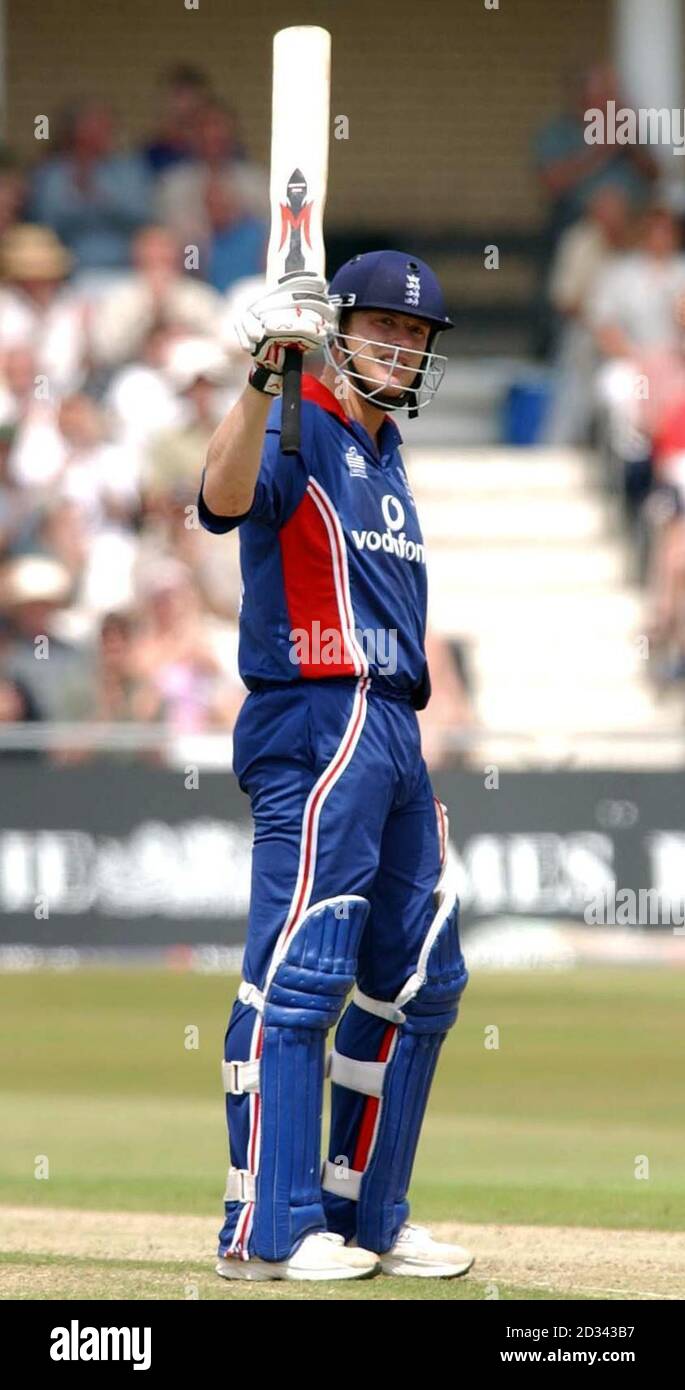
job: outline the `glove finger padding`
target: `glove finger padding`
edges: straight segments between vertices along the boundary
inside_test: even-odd
[[[252,355],[257,345],[263,340],[264,330],[260,320],[253,312],[251,307],[242,312],[234,321],[235,330],[241,348]]]
[[[252,355],[259,364],[274,369],[273,355],[269,351],[268,345],[274,343],[287,347],[296,347],[303,352],[320,347],[336,321],[336,310],[327,299],[325,282],[321,277],[295,276],[286,283],[276,287],[246,309],[236,322],[236,331],[241,347]]]

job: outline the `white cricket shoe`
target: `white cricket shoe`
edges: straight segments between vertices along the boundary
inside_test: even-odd
[[[403,1275],[417,1277],[451,1278],[460,1276],[468,1272],[474,1262],[475,1256],[461,1246],[435,1240],[426,1227],[404,1223],[392,1247],[379,1256],[382,1272],[391,1275]]]
[[[286,1280],[333,1280],[369,1278],[380,1272],[381,1262],[376,1254],[359,1247],[352,1249],[345,1246],[343,1236],[330,1232],[315,1232],[306,1236],[297,1249],[287,1260],[279,1262],[267,1261],[254,1257],[244,1260],[233,1256],[220,1258],[215,1271],[224,1278],[251,1281]]]

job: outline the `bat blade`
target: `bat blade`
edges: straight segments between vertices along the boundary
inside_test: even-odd
[[[325,255],[323,223],[327,184],[330,111],[330,67],[331,41],[329,32],[319,26],[292,26],[275,33],[273,47],[272,129],[270,183],[271,222],[267,261],[267,282],[273,288],[286,274],[309,271],[318,275],[325,275]]]
[[[331,40],[328,31],[318,26],[292,26],[275,33],[273,47],[272,126],[270,184],[271,222],[267,261],[267,283],[270,289],[290,276],[300,274],[325,275],[325,252],[323,221],[327,187],[330,110],[330,70]],[[299,447],[299,412],[302,354],[296,349],[288,349],[285,361],[281,445],[284,452],[295,452]]]

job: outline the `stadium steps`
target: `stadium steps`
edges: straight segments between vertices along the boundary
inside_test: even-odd
[[[501,435],[502,412],[507,391],[511,383],[531,368],[519,356],[471,359],[451,358],[448,362],[444,378],[435,399],[410,422],[403,415],[399,419],[399,425],[407,448],[428,446],[449,448],[497,445]]]
[[[644,594],[632,581],[632,557],[613,502],[601,491],[591,454],[570,449],[452,448],[405,450],[410,481],[419,507],[429,563],[429,619],[435,630],[466,644],[477,718],[489,731],[478,753],[520,762],[522,749],[571,747],[574,735],[583,734],[583,757],[593,762],[591,735],[597,735],[597,757],[606,759],[608,743],[621,731],[628,735],[619,750],[626,765],[669,766],[668,757],[682,760],[685,729],[683,702],[679,692],[658,696],[648,679]]]
[[[451,585],[465,589],[476,587],[479,593],[499,595],[509,592],[525,592],[535,585],[544,586],[546,592],[577,592],[622,582],[626,577],[626,558],[610,544],[602,540],[590,549],[585,542],[563,546],[545,541],[526,545],[494,544],[486,549],[480,542],[460,543],[457,549],[441,536],[439,540],[432,540],[428,554],[431,587],[446,588]]]

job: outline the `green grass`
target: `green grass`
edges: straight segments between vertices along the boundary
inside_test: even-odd
[[[683,976],[678,972],[597,969],[557,974],[484,974],[472,980],[464,996],[460,1020],[447,1039],[439,1065],[412,1184],[413,1218],[675,1229],[685,1225],[682,1172]],[[90,971],[0,976],[0,1044],[2,1058],[0,1185],[4,1202],[216,1214],[219,1227],[227,1156],[220,1071],[224,1029],[237,982],[223,977],[152,971]],[[485,1027],[495,1024],[501,1032],[497,1051],[484,1047]],[[49,1157],[49,1181],[34,1178],[36,1155]],[[636,1155],[648,1156],[649,1180],[634,1177]],[[199,1027],[199,1049],[183,1046],[188,1025]]]
[[[473,1278],[444,1281],[380,1276],[370,1280],[311,1283],[272,1282],[243,1284],[219,1279],[207,1264],[188,1262],[181,1268],[174,1262],[98,1260],[87,1258],[13,1255],[4,1258],[5,1276],[13,1275],[16,1282],[11,1291],[11,1299],[38,1301],[51,1300],[192,1300],[307,1301],[317,1300],[406,1301],[484,1301],[493,1297],[491,1285]],[[497,1289],[498,1300],[552,1301],[565,1300],[595,1301],[590,1295],[498,1284]]]

